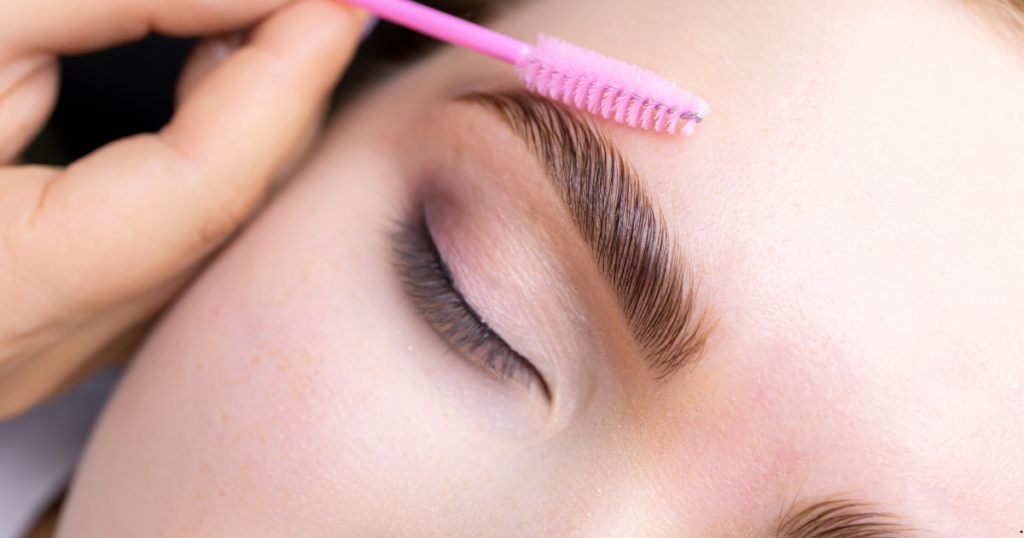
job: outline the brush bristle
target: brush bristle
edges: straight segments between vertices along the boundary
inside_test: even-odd
[[[692,135],[698,120],[711,111],[705,101],[652,72],[541,33],[534,51],[517,65],[520,79],[529,90],[547,97],[632,127]]]

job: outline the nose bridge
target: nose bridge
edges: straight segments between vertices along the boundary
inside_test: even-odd
[[[647,538],[674,537],[678,535],[678,529],[673,529],[668,517],[668,511],[662,507],[652,488],[631,488],[617,490],[614,494],[604,499],[605,502],[591,506],[585,515],[587,523],[578,536],[590,538]]]
[[[570,495],[577,500],[571,518],[576,521],[576,531],[568,535],[592,538],[654,538],[678,536],[678,530],[671,516],[671,512],[657,486],[649,476],[650,465],[640,465],[637,460],[642,457],[635,449],[623,453],[613,450],[601,457],[593,458],[589,466],[593,469],[585,470]]]
[[[667,468],[674,466],[673,459],[679,454],[661,449],[662,439],[656,428],[663,422],[651,418],[661,410],[647,400],[635,401],[616,386],[599,388],[601,396],[581,407],[575,423],[544,446],[543,470],[539,469],[548,490],[544,496],[550,525],[541,532],[545,536],[677,538],[680,534],[678,519],[666,496],[671,490],[665,482]]]

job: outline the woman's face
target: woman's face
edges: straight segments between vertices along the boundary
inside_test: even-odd
[[[799,0],[721,2],[554,0],[530,4],[497,20],[498,30],[529,40],[540,30],[651,69],[706,98],[714,111],[690,138],[632,130],[519,95],[511,68],[470,52],[448,49],[366,96],[336,120],[318,152],[287,190],[204,275],[159,327],[136,360],[102,420],[75,482],[61,536],[511,536],[789,537],[1012,536],[1024,527],[1024,314],[1023,181],[1024,72],[990,23],[962,3],[937,0],[820,2]]]

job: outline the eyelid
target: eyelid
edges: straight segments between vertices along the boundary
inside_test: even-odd
[[[633,168],[611,141],[589,121],[578,117],[558,103],[523,92],[471,93],[458,100],[479,105],[494,113],[536,154],[583,238],[590,247],[597,265],[615,291],[622,313],[644,353],[648,366],[658,380],[666,380],[681,368],[698,360],[715,325],[707,305],[700,304],[693,268],[685,263],[682,250],[668,231],[664,218]]]
[[[501,380],[514,380],[530,388],[535,383],[550,403],[551,397],[549,387],[541,374],[532,363],[509,346],[472,307],[458,288],[452,274],[437,247],[423,218],[406,219],[390,237],[396,257],[393,265],[403,280],[406,293],[412,300],[419,313],[432,327],[441,339],[466,361],[494,374]]]

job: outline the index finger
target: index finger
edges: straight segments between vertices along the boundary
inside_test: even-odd
[[[184,36],[215,33],[246,26],[295,0],[30,0],[0,2],[0,54],[14,57],[32,54],[75,54],[103,48],[138,39],[152,31],[167,35]]]

